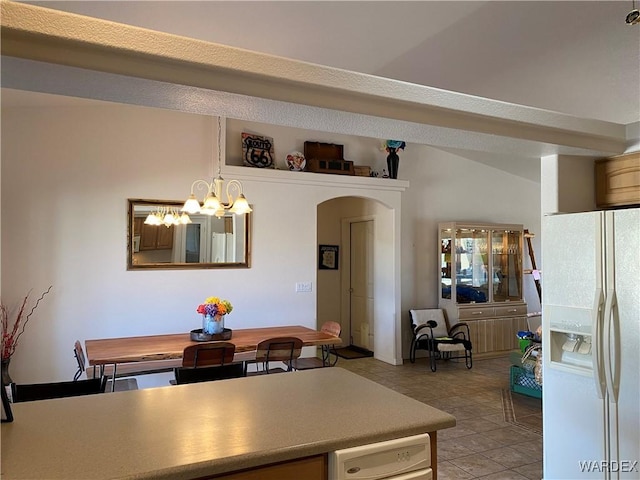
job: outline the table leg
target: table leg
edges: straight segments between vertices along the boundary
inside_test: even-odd
[[[115,362],[113,365],[113,375],[112,379],[111,392],[114,392],[115,390],[117,364]]]

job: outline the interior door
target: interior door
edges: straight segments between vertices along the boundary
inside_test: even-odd
[[[373,352],[373,335],[374,331],[373,318],[374,283],[373,270],[373,220],[354,222],[350,224],[350,328],[351,335],[350,344]]]

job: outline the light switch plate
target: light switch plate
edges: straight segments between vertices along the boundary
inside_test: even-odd
[[[312,282],[297,282],[296,285],[296,292],[300,293],[301,292],[311,292],[312,290]]]

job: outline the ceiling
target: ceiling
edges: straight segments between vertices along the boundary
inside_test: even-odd
[[[340,2],[320,1],[287,2],[283,1],[195,1],[113,1],[29,2],[37,5],[295,59],[568,114],[627,125],[640,121],[640,25],[628,26],[624,19],[632,7],[632,0],[618,1],[526,1],[409,1]],[[13,96],[15,92],[3,91],[2,104],[29,102],[28,95]],[[483,164],[492,161],[478,157]]]

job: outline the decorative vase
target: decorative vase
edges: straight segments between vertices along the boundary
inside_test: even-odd
[[[224,319],[225,315],[218,315],[214,317],[213,327],[214,329],[213,334],[222,334],[224,330]]]
[[[216,316],[205,314],[207,315],[203,315],[203,325],[202,329],[203,333],[210,335],[221,334],[224,330],[224,315],[216,315]]]
[[[8,385],[12,383],[13,383],[13,381],[10,376],[9,372],[10,358],[6,359],[2,359],[1,362],[1,376],[2,384],[4,385]]]
[[[393,179],[397,179],[398,170],[399,162],[399,157],[397,153],[396,148],[388,147],[387,165],[389,170],[389,178]]]

